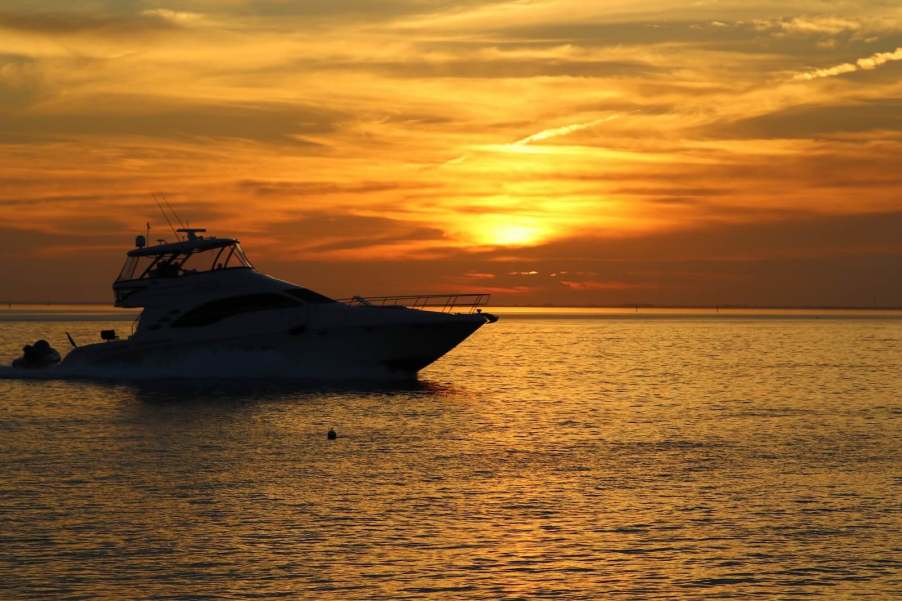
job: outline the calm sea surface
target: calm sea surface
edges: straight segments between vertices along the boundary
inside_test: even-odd
[[[409,385],[321,387],[269,382],[177,381],[129,382],[0,380],[0,599],[385,599],[430,598],[477,599],[902,598],[902,315],[893,313],[657,312],[499,310],[503,320],[484,328]],[[95,340],[101,327],[129,331],[129,316],[95,307],[0,309],[0,362],[8,364],[23,344],[44,336],[63,351],[67,330],[80,341]],[[326,441],[331,426],[340,438]]]

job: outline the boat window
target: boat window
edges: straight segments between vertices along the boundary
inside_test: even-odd
[[[253,268],[239,244],[235,243],[217,247],[128,257],[117,279],[119,281],[149,278],[170,278],[223,269],[244,268]]]
[[[172,323],[172,327],[195,327],[209,325],[233,316],[247,313],[278,309],[293,308],[301,305],[298,301],[279,294],[261,293],[231,297],[217,300],[202,304],[188,311]]]
[[[130,256],[126,258],[126,261],[121,270],[117,278],[117,281],[127,280],[134,279],[134,274],[138,261],[139,257],[132,257]]]
[[[179,257],[178,265],[183,274],[211,271],[240,267],[253,267],[238,244],[194,252]]]
[[[312,304],[323,304],[337,302],[332,299],[325,296],[304,288],[291,288],[284,291],[287,294],[304,302]]]
[[[126,261],[116,281],[139,279],[145,277],[150,268],[156,263],[159,258],[158,256],[141,256],[137,257],[127,257]]]

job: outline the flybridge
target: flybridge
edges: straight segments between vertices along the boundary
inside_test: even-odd
[[[230,246],[239,242],[235,239],[211,237],[207,238],[197,235],[208,231],[204,228],[178,228],[175,232],[186,234],[186,239],[175,242],[166,242],[161,240],[159,244],[152,246],[145,246],[146,241],[144,236],[137,236],[136,241],[136,248],[126,253],[131,257],[147,256],[195,250],[205,250]]]
[[[237,239],[212,237],[206,238],[200,235],[207,230],[203,228],[186,228],[175,230],[177,234],[186,234],[186,239],[175,242],[160,241],[158,245],[144,246],[145,242],[144,236],[138,236],[135,248],[127,252],[127,259],[116,281],[117,297],[119,301],[119,284],[123,282],[164,278],[169,279],[222,270],[238,268],[253,269],[252,265],[246,256]]]
[[[185,252],[205,250],[224,247],[237,244],[238,240],[234,239],[210,237],[212,238],[193,237],[183,241],[175,242],[165,242],[152,246],[135,248],[127,253],[129,257],[136,257],[166,254],[177,252]]]
[[[202,236],[198,237],[197,234],[200,233],[206,233],[206,228],[190,228],[186,227],[184,228],[180,228],[175,231],[178,233],[185,233],[189,240],[195,240],[204,238]]]

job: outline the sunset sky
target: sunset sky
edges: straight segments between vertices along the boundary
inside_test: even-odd
[[[492,291],[495,303],[601,304],[902,305],[902,2],[894,1],[622,0],[260,0],[3,0],[0,4],[0,301],[110,301],[110,286],[134,238],[150,220],[153,238],[171,236],[151,196],[162,193],[188,221],[218,235],[239,237],[250,258],[264,271],[332,295]]]

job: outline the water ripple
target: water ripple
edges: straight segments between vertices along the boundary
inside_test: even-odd
[[[375,599],[822,598],[895,597],[902,588],[902,508],[898,502],[902,476],[902,323],[897,320],[629,319],[545,316],[494,323],[423,374],[422,382],[402,385],[305,386],[263,382],[116,382],[0,380],[0,599],[254,599],[306,598]],[[85,338],[106,323],[55,318],[47,322],[5,320],[0,335],[0,352],[12,356],[37,328],[57,345],[68,331]],[[340,433],[336,441],[325,440],[330,426]]]

